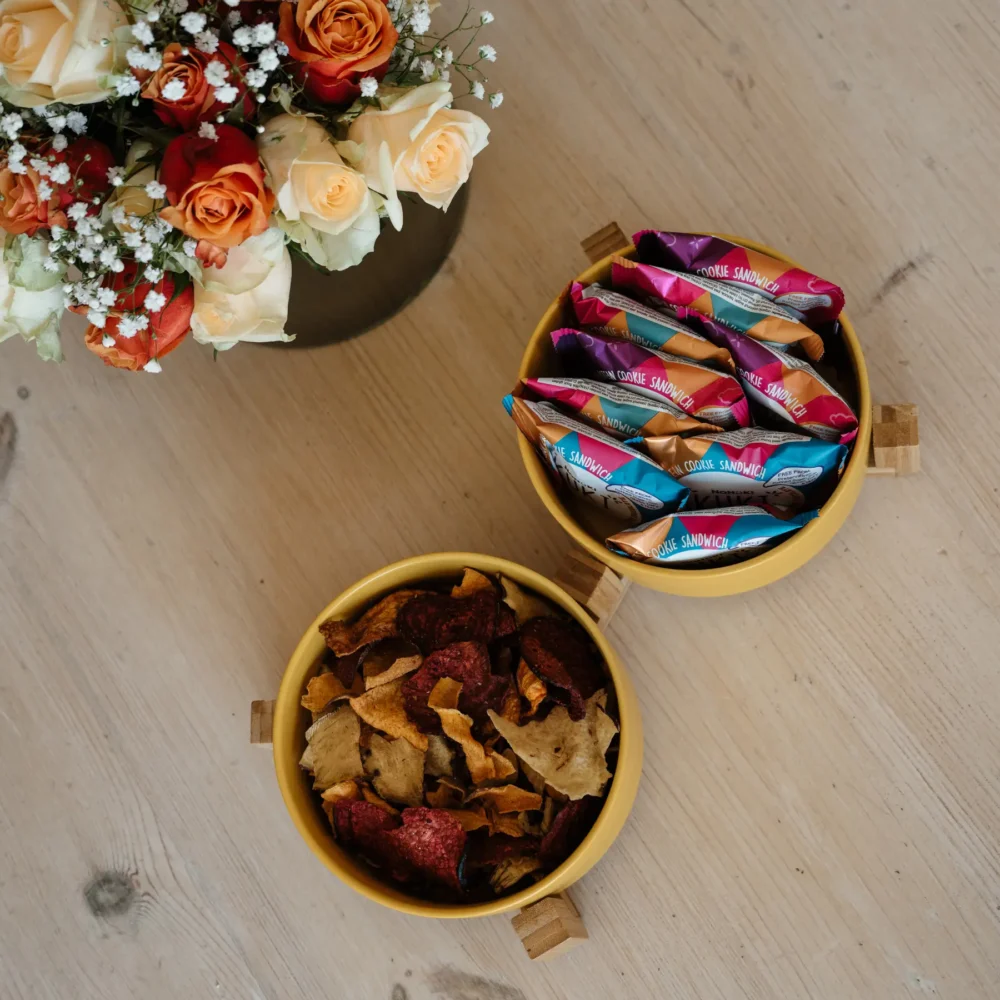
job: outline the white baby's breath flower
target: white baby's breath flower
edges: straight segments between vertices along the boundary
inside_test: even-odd
[[[482,44],[478,50],[480,58],[484,59],[489,62],[495,62],[497,57],[496,49],[491,44]]]
[[[127,214],[123,205],[116,205],[112,210],[111,215],[111,219],[114,224],[118,226],[123,226],[126,222]]]
[[[40,179],[37,188],[38,197],[42,201],[47,201],[53,195],[53,190],[50,184],[46,181]]]
[[[238,91],[236,87],[230,84],[225,85],[214,89],[214,97],[217,102],[224,105],[233,103],[238,98]]]
[[[482,82],[477,80],[472,83],[470,92],[473,97],[479,100],[483,100],[485,96],[485,88]]]
[[[50,272],[57,272],[61,266],[59,261],[55,257],[47,256],[42,262],[43,269]]]
[[[117,294],[113,288],[102,287],[97,290],[96,295],[97,301],[102,306],[109,307],[115,304]]]
[[[67,122],[67,116],[60,114],[55,114],[48,117],[47,122],[51,130],[55,133],[60,133],[66,128]]]
[[[212,124],[207,122],[203,122],[199,125],[198,134],[200,137],[215,141],[218,137],[216,127]]]
[[[454,51],[449,47],[445,47],[442,52],[441,57],[440,57],[445,66],[449,66],[453,63],[454,57]]]
[[[144,277],[151,282],[156,283],[163,277],[163,270],[158,267],[150,266],[145,269]]]
[[[107,319],[107,315],[104,311],[92,308],[90,308],[87,313],[88,322],[99,329],[103,329]]]
[[[284,43],[280,43],[274,48],[263,49],[258,56],[258,67],[266,72],[271,72],[278,68],[279,64],[279,51],[283,55],[287,55],[288,50]]]
[[[377,79],[372,76],[365,76],[360,81],[360,91],[362,97],[370,98],[376,96],[379,84]]]
[[[225,0],[226,4],[231,7],[237,7],[242,0]]]
[[[147,243],[144,243],[134,250],[134,256],[137,261],[144,263],[148,263],[153,259],[154,253],[153,247]]]
[[[180,14],[187,10],[189,5],[187,0],[170,0],[169,6],[174,13]]]
[[[29,165],[38,173],[42,176],[48,176],[51,170],[51,164],[46,160],[35,157],[32,157],[29,161]]]
[[[421,80],[427,81],[431,80],[434,75],[436,69],[435,64],[432,60],[426,59],[420,63]]]
[[[168,81],[161,89],[160,93],[164,100],[173,101],[179,101],[185,96],[186,90],[184,82],[176,77]]]
[[[63,134],[58,134],[53,137],[51,144],[53,151],[60,152],[65,150],[68,144],[68,138]]]
[[[198,12],[189,12],[180,17],[179,22],[183,29],[192,35],[196,35],[205,29],[207,22],[205,14]]]
[[[149,8],[144,15],[146,20],[151,23],[159,21],[161,15],[159,10],[155,6]]]
[[[142,235],[145,240],[154,246],[162,243],[165,236],[165,234],[156,221],[143,227]]]
[[[242,23],[242,14],[237,10],[232,10],[227,15],[226,19],[230,28],[236,28]],[[236,1],[240,3],[240,0]]]
[[[144,308],[151,313],[156,313],[163,309],[167,301],[165,295],[155,289],[148,292],[143,302]]]
[[[114,337],[107,333],[102,336],[102,344],[105,348],[109,348],[114,347],[116,342]]]
[[[274,26],[271,23],[263,22],[256,25],[253,30],[253,41],[256,46],[267,46],[275,40],[276,34]]]
[[[16,139],[24,123],[22,116],[15,112],[11,112],[0,117],[0,130],[10,139]]]
[[[48,173],[51,180],[57,184],[67,184],[71,179],[71,172],[68,164],[64,162],[55,165],[51,167]]]
[[[245,49],[249,48],[253,45],[254,35],[253,29],[244,25],[234,31],[232,40],[234,45],[241,49]]]
[[[443,82],[450,82],[450,76],[451,74],[449,69],[443,68],[438,71],[438,79]]]
[[[195,45],[198,50],[208,54],[213,54],[218,50],[219,44],[219,39],[217,35],[210,31],[205,31],[196,35],[195,40]]]
[[[155,374],[162,372],[162,367],[156,358],[151,358],[143,367],[143,371]]]
[[[156,181],[149,181],[144,187],[145,192],[152,200],[162,200],[166,195],[166,188],[163,183]]]
[[[130,73],[115,77],[114,84],[117,95],[123,97],[132,96],[140,92],[141,86],[138,79]]]
[[[290,50],[287,44],[282,41],[278,41],[275,46],[277,53],[280,57],[284,57],[288,55]]]
[[[25,146],[19,142],[15,141],[8,148],[8,156],[9,160],[23,160],[27,154],[27,150]]]
[[[228,71],[224,63],[218,60],[211,60],[205,68],[204,73],[204,78],[209,85],[215,87],[219,87],[224,85],[228,76]]]
[[[499,108],[503,102],[504,96],[502,92],[498,91],[499,92],[492,93],[489,98],[490,107],[494,109]]]
[[[120,166],[115,166],[108,169],[107,174],[107,178],[110,184],[115,187],[119,187],[123,184],[124,180],[125,169]]]
[[[154,41],[154,35],[151,26],[144,20],[138,20],[132,26],[132,33],[135,39],[143,45],[146,46],[152,45]]]
[[[429,4],[424,0],[418,0],[414,4],[409,21],[412,32],[417,35],[424,35],[430,30],[430,15]]]
[[[124,263],[120,259],[116,259],[112,264],[110,269],[115,273],[121,273],[124,269]]]
[[[111,265],[118,256],[117,249],[112,245],[108,245],[102,249],[99,255],[99,262],[106,267]]]
[[[78,134],[82,134],[86,132],[87,128],[87,120],[85,115],[78,111],[71,111],[66,116],[66,125],[74,132]]]
[[[480,11],[480,24],[485,25],[492,23],[494,20],[494,14],[487,10]]]
[[[263,69],[255,68],[247,71],[244,78],[249,88],[256,90],[261,88],[267,83],[268,75]]]
[[[143,243],[142,235],[134,230],[130,230],[123,235],[123,241],[126,246],[132,249],[139,247]]]
[[[67,217],[72,220],[78,222],[82,221],[86,216],[88,209],[88,204],[78,201],[70,205],[66,212]]]
[[[184,254],[189,257],[195,257],[197,246],[197,242],[191,238],[183,242],[182,249]]]

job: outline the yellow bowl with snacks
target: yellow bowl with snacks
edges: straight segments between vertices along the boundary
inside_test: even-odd
[[[567,497],[556,486],[530,443],[518,433],[521,457],[533,487],[553,517],[579,546],[619,574],[641,585],[665,593],[697,597],[725,596],[759,588],[786,576],[813,558],[832,538],[854,507],[865,479],[872,429],[872,410],[869,382],[864,357],[854,327],[845,312],[840,315],[842,349],[838,368],[851,374],[855,391],[850,401],[859,418],[858,436],[838,486],[817,517],[785,541],[766,552],[731,565],[700,569],[679,569],[648,564],[612,553],[603,540],[622,525],[583,503]],[[543,377],[560,374],[560,367],[549,334],[562,326],[573,326],[566,289],[551,303],[536,327],[523,356],[517,378]],[[635,247],[631,245],[591,266],[572,279],[585,285],[609,281],[613,255],[635,258]],[[763,244],[727,234],[712,234],[797,266],[790,257]]]
[[[639,704],[631,682],[612,646],[584,609],[558,585],[524,566],[496,557],[466,553],[437,553],[410,558],[383,568],[350,587],[331,602],[311,623],[288,662],[273,710],[273,752],[278,784],[292,820],[314,854],[343,882],[373,901],[404,913],[435,918],[464,918],[494,915],[522,908],[568,888],[600,860],[622,829],[636,797],[641,772],[643,739]],[[299,703],[310,679],[318,673],[326,646],[318,625],[332,618],[354,620],[385,595],[417,584],[460,579],[466,566],[487,574],[502,574],[563,610],[583,628],[598,650],[617,699],[619,738],[618,760],[599,815],[585,838],[563,863],[526,889],[492,900],[467,904],[429,901],[412,896],[380,879],[373,870],[338,845],[307,772],[299,767],[312,717]]]

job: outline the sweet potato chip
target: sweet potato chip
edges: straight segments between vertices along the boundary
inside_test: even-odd
[[[397,621],[401,611],[411,599],[424,592],[413,590],[400,590],[388,595],[367,611],[354,624],[332,619],[320,624],[319,629],[331,650],[339,657],[351,655],[363,647],[384,639],[396,637],[399,633]]]
[[[408,805],[423,805],[424,752],[417,749],[405,738],[386,740],[378,734],[373,734],[370,740],[369,753],[364,762],[364,770],[370,777],[375,790],[387,801]]]
[[[363,776],[364,772],[360,757],[360,721],[348,705],[344,705],[329,714],[323,716],[306,731],[307,747],[300,760],[300,766],[312,772],[314,779],[313,789],[323,791],[345,780]]]
[[[488,759],[492,762],[494,770],[494,780],[499,781],[507,781],[517,775],[518,770],[517,765],[510,760],[507,755],[509,751],[502,753],[489,749],[487,752]]]
[[[540,810],[542,806],[542,797],[537,793],[526,790],[514,785],[504,785],[500,786],[478,789],[469,794],[466,801],[470,803],[478,801],[494,809],[499,813],[509,813],[533,810]]]
[[[325,802],[333,802],[341,799],[350,800],[356,800],[360,798],[361,794],[356,780],[352,779],[343,781],[331,786],[322,792],[321,798]]]
[[[433,777],[452,776],[454,772],[453,767],[453,751],[446,737],[438,734],[431,734],[427,736],[428,747],[425,759],[425,773]]]
[[[458,642],[468,641],[489,642],[494,636],[499,601],[495,589],[475,591],[467,597],[455,598],[443,594],[425,593],[408,602],[398,616],[399,634],[413,642],[426,654]]]
[[[524,834],[524,830],[519,820],[516,816],[508,815],[502,815],[490,809],[487,813],[491,820],[493,834],[500,834],[514,838],[521,838]]]
[[[492,825],[484,811],[477,810],[455,809],[445,809],[453,818],[457,820],[464,830],[468,832],[483,828],[491,829]]]
[[[385,851],[411,873],[460,891],[459,867],[466,844],[466,833],[461,824],[444,810],[420,807],[405,809],[402,813],[402,827],[385,831],[382,835]]]
[[[356,679],[354,689],[346,688],[334,672],[327,672],[315,676],[308,681],[306,693],[301,698],[301,705],[315,715],[319,715],[333,700],[350,697],[360,694],[363,688],[359,683],[360,678]]]
[[[465,795],[465,789],[459,784],[448,778],[439,778],[437,788],[426,793],[425,798],[427,804],[436,808],[457,809],[464,803]]]
[[[403,678],[380,685],[358,697],[350,699],[350,706],[363,720],[374,728],[394,737],[403,737],[419,750],[426,751],[428,745],[427,738],[410,719],[406,713],[402,692]]]
[[[457,706],[462,688],[461,684],[451,678],[443,677],[437,681],[428,699],[428,706],[438,714],[445,735],[459,744],[462,748],[470,775],[475,784],[497,779],[497,764],[472,734],[473,719],[458,710]]]
[[[451,598],[457,598],[466,597],[479,591],[489,591],[495,593],[497,589],[492,579],[479,571],[471,568],[466,568],[463,572],[462,582],[451,589]]]
[[[521,653],[531,670],[547,683],[549,696],[567,706],[571,718],[579,722],[584,716],[584,702],[606,683],[597,652],[587,635],[577,623],[560,618],[538,617],[530,620],[520,628]]]
[[[517,690],[513,684],[508,683],[504,694],[500,711],[501,716],[514,724],[519,724],[521,713],[520,697]]]
[[[377,806],[381,808],[385,811],[395,816],[399,815],[400,811],[378,795],[374,790],[367,785],[362,785],[361,792],[364,801]]]
[[[424,730],[437,728],[438,721],[433,710],[428,705],[428,696],[440,677],[450,677],[461,684],[461,699],[458,708],[475,719],[485,719],[486,708],[492,707],[499,710],[503,703],[503,695],[508,686],[507,678],[494,677],[490,672],[491,665],[487,647],[481,642],[466,641],[453,643],[428,655],[419,669],[404,681],[402,689],[407,715]]]
[[[370,690],[375,687],[391,682],[408,675],[419,669],[423,661],[423,657],[418,654],[411,656],[398,658],[391,666],[381,672],[371,675],[366,674],[364,680],[365,689]]]
[[[519,662],[516,675],[517,684],[520,695],[528,701],[529,705],[528,711],[524,713],[525,717],[532,717],[548,693],[547,685],[531,669],[523,658]]]
[[[544,720],[531,722],[516,727],[491,710],[490,717],[499,732],[522,761],[534,768],[552,787],[575,800],[588,795],[600,795],[611,774],[606,765],[605,754],[618,727],[601,709],[606,702],[606,692],[602,690],[594,694],[584,705],[584,718],[575,722],[563,706],[556,706]]]
[[[524,590],[514,581],[507,577],[501,575],[500,580],[504,594],[503,601],[514,612],[517,625],[521,626],[531,619],[537,617],[556,616],[558,613],[554,607],[546,601]]]
[[[526,876],[542,868],[543,864],[537,856],[524,856],[507,858],[498,864],[490,875],[490,884],[496,893],[501,893],[512,888]]]

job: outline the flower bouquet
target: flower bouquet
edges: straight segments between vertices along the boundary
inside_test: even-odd
[[[0,279],[0,342],[19,333],[46,359],[60,360],[59,321],[65,309],[87,316],[86,346],[113,367],[154,372],[187,335],[219,352],[241,341],[285,341],[292,252],[329,271],[348,269],[373,250],[382,225],[403,226],[402,194],[445,210],[470,173],[474,157],[488,144],[489,127],[473,113],[453,108],[453,83],[462,82],[461,93],[499,107],[503,94],[487,92],[484,71],[497,55],[478,35],[494,16],[466,8],[457,26],[439,36],[431,33],[431,4],[424,0],[155,0],[0,0],[0,226],[4,237]]]

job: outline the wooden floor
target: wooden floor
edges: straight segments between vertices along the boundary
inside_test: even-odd
[[[310,353],[241,347],[213,363],[210,351],[186,344],[156,378],[106,371],[71,337],[65,366],[41,365],[18,343],[0,348],[0,411],[10,411],[0,483],[0,999],[39,1000],[230,998],[234,1000],[541,1000],[589,997],[753,1000],[992,1000],[1000,995],[1000,501],[1000,10],[994,0],[771,0],[495,1],[496,74],[507,96],[477,169],[466,226],[446,269],[404,314],[360,340]],[[866,352],[876,399],[920,404],[924,475],[868,482],[855,512],[826,552],[792,577],[757,594],[706,603],[632,589],[610,632],[642,695],[647,736],[644,780],[632,819],[604,861],[573,890],[592,937],[569,958],[532,967],[506,920],[431,923],[386,912],[337,883],[308,852],[283,809],[267,752],[248,746],[248,702],[275,693],[287,655],[314,614],[348,583],[396,558],[442,548],[501,553],[551,574],[567,544],[528,485],[501,403],[538,315],[583,261],[577,241],[613,218],[624,227],[713,228],[765,240],[843,284]]]

